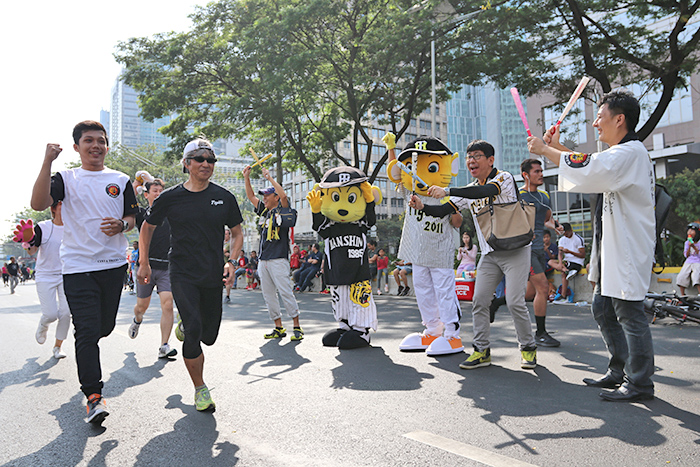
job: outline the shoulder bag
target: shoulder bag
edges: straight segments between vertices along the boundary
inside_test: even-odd
[[[519,191],[516,186],[517,201],[509,203],[493,204],[494,197],[490,198],[488,205],[484,206],[476,215],[480,230],[489,245],[496,251],[513,250],[527,245],[533,240],[536,209],[534,204],[526,203],[521,197]]]

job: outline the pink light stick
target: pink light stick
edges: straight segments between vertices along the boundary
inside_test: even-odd
[[[532,136],[527,120],[527,119],[517,88],[513,87],[510,90],[511,93],[518,111],[525,128],[527,132],[528,136]]]
[[[555,126],[559,126],[563,120],[567,115],[573,106],[576,101],[580,96],[591,78],[584,76],[581,80],[579,84],[569,100],[566,107],[559,118]]]

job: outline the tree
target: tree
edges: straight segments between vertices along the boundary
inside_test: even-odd
[[[700,68],[700,56],[697,52],[700,30],[691,24],[697,20],[700,1],[640,0],[619,1],[615,0],[513,0],[489,5],[471,22],[465,25],[462,32],[469,45],[483,51],[475,65],[483,77],[494,81],[502,87],[516,85],[522,94],[529,95],[550,91],[562,102],[566,102],[582,76],[591,76],[597,84],[586,89],[590,98],[594,89],[606,93],[616,87],[640,84],[645,92],[660,91],[660,97],[646,122],[640,122],[641,126],[637,132],[643,141],[656,127],[672,99],[675,89],[689,87],[689,77]],[[458,11],[473,11],[484,5],[480,0],[456,1]]]
[[[352,165],[369,173],[374,140],[366,127],[374,116],[383,124],[388,124],[399,137],[407,130],[412,119],[429,106],[430,76],[430,40],[435,39],[440,69],[438,76],[438,100],[445,101],[449,91],[469,80],[469,53],[458,45],[462,39],[455,34],[458,25],[449,21],[435,21],[440,0],[427,0],[420,11],[408,13],[415,0],[221,0],[201,8],[192,16],[193,26],[189,32],[163,34],[150,38],[134,38],[119,44],[116,59],[126,67],[122,78],[141,93],[140,102],[143,116],[148,119],[177,115],[162,132],[174,139],[171,147],[181,147],[193,130],[218,138],[233,136],[251,138],[259,153],[267,153],[273,145],[279,155],[278,164],[290,171],[301,167],[318,182],[322,176],[324,163]],[[353,156],[348,160],[338,152],[337,143],[348,136],[353,140]],[[369,175],[373,181],[386,159],[386,154]]]

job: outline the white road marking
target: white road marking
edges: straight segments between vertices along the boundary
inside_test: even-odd
[[[416,431],[410,433],[404,434],[405,437],[452,453],[494,467],[535,467],[534,465],[495,453],[489,451],[478,447],[469,445],[447,438],[424,431]]]

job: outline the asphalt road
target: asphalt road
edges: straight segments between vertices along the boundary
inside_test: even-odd
[[[272,328],[259,291],[233,290],[231,305],[225,305],[221,332],[215,346],[205,348],[205,378],[218,408],[214,414],[197,413],[193,405],[194,390],[180,357],[171,361],[157,360],[159,305],[155,297],[137,339],[131,341],[126,334],[136,296],[123,294],[116,331],[101,341],[104,393],[110,414],[100,429],[84,422],[85,402],[77,381],[72,334],[65,343],[67,358],[57,362],[51,356],[54,325],[43,347],[33,339],[40,314],[33,282],[10,295],[8,288],[0,288],[0,466],[348,466],[557,465],[618,466],[700,465],[700,326],[663,322],[652,326],[656,358],[656,400],[633,404],[602,402],[597,389],[585,387],[580,379],[604,372],[608,355],[587,307],[555,305],[549,307],[548,327],[563,344],[559,349],[539,348],[537,370],[521,370],[513,327],[506,308],[501,308],[492,330],[492,366],[471,371],[457,368],[465,354],[436,358],[398,351],[398,344],[405,334],[422,329],[414,297],[378,296],[379,328],[368,349],[341,351],[321,346],[321,335],[334,326],[328,297],[314,292],[298,295],[306,337],[303,342],[265,341],[262,336]],[[463,340],[471,342],[470,304],[463,302]]]

